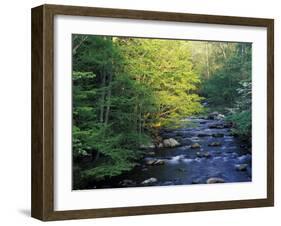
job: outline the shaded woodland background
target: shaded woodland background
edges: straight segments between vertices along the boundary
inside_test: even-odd
[[[213,111],[217,111],[226,115],[226,119],[233,124],[232,132],[244,140],[251,141],[251,43],[208,42],[114,37],[79,35],[73,35],[73,72],[72,76],[73,80],[73,189],[82,189],[88,180],[104,180],[132,170],[143,155],[143,151],[141,147],[162,142],[158,132],[164,128],[174,128],[183,125],[182,119],[197,115],[205,115]]]

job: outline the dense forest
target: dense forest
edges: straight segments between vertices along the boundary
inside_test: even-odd
[[[145,147],[153,146],[160,148],[162,143],[161,130],[168,128],[175,128],[188,125],[188,120],[182,120],[196,115],[205,116],[215,111],[225,115],[225,119],[233,124],[231,132],[244,140],[251,141],[251,44],[247,43],[213,42],[113,37],[85,35],[72,35],[73,85],[73,189],[84,189],[89,182],[106,180],[123,174],[133,169],[144,154]]]

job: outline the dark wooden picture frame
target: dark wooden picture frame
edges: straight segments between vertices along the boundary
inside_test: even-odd
[[[54,220],[76,219],[120,216],[167,213],[210,210],[242,208],[274,206],[274,19],[268,19],[205,15],[144,11],[70,6],[50,5],[43,5],[32,9],[32,192],[31,213],[32,217],[45,221]],[[234,25],[263,27],[267,28],[267,198],[263,199],[255,199],[232,201],[204,202],[205,203],[184,203],[164,205],[114,208],[90,209],[83,209],[64,211],[54,211],[54,157],[53,148],[54,142],[53,138],[54,128],[54,70],[53,72],[54,65],[53,61],[54,57],[54,15],[88,16],[147,20],[164,21],[187,22],[213,24]]]

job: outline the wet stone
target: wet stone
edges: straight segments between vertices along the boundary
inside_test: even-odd
[[[146,163],[148,165],[164,165],[165,164],[165,160],[159,159],[154,159],[150,160],[147,160]]]
[[[200,179],[194,179],[194,181],[193,179],[191,183],[194,184],[201,184],[202,182],[202,180]]]
[[[213,147],[221,146],[221,143],[219,142],[213,142],[209,144],[208,145],[208,146]]]
[[[191,145],[192,143],[191,139],[187,138],[185,138],[181,140],[181,144],[184,145]]]
[[[246,155],[239,156],[238,159],[239,163],[249,163],[251,160],[251,155],[250,154],[246,154]]]
[[[126,179],[125,179],[119,183],[120,185],[125,187],[136,186],[136,182],[132,180]]]
[[[217,134],[212,134],[212,138],[213,137],[217,138],[224,137],[224,134],[222,133],[215,133]]]
[[[211,157],[211,154],[208,152],[197,152],[196,155],[197,157],[202,158],[202,157],[209,158]]]
[[[145,180],[142,182],[140,183],[143,185],[150,185],[155,184],[158,180],[157,179],[152,177],[153,178],[150,178],[146,180]]]
[[[224,179],[215,177],[211,177],[213,178],[209,178],[206,182],[208,184],[220,183],[224,183],[226,181]]]
[[[224,123],[224,128],[232,128],[233,124],[230,122],[228,123]]]
[[[157,154],[153,151],[149,152],[146,154],[149,156],[155,156]]]
[[[200,148],[202,146],[198,143],[195,143],[191,145],[191,148],[194,149]]]
[[[179,146],[180,144],[178,141],[173,138],[171,138],[163,140],[163,146],[166,148]]]
[[[213,124],[209,125],[209,128],[212,129],[223,129],[224,127],[224,125],[222,124]]]
[[[175,184],[171,181],[167,181],[162,184],[164,186],[174,185]]]
[[[248,164],[236,164],[235,167],[236,170],[239,171],[246,171],[247,169]]]
[[[132,175],[124,174],[125,177],[116,182],[116,186],[122,187],[131,186],[136,182],[136,186],[172,185],[187,184],[205,184],[248,181],[251,181],[252,165],[252,155],[246,151],[247,147],[240,144],[247,144],[238,138],[231,136],[231,125],[227,125],[223,119],[203,120],[197,117],[191,120],[187,118],[192,123],[185,128],[181,128],[165,130],[161,130],[160,135],[160,139],[153,142],[163,144],[163,140],[166,140],[166,147],[159,150],[147,148],[145,151],[145,157],[142,161],[140,167],[135,167]],[[177,141],[179,145],[171,148],[175,142],[171,142],[170,138]],[[125,181],[128,179],[133,181]]]

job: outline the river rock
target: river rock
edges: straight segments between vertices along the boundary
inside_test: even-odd
[[[195,137],[191,137],[190,140],[195,143],[199,142],[200,140],[197,136]]]
[[[232,128],[233,124],[232,122],[226,122],[228,123],[224,123],[224,128]]]
[[[241,143],[240,148],[247,149],[248,147],[248,145],[246,144],[242,144]]]
[[[149,159],[151,160],[147,160],[146,163],[148,165],[164,165],[165,164],[165,160],[159,159]]]
[[[208,146],[213,147],[221,146],[221,143],[219,142],[213,142],[209,144],[208,145]]]
[[[211,135],[216,138],[223,137],[224,137],[224,134],[222,133],[216,133]]]
[[[149,160],[146,160],[145,164],[148,165],[154,165],[152,164],[156,161],[153,159]]]
[[[208,115],[208,119],[215,120],[216,118],[219,114],[219,113],[215,111],[216,112],[213,112]]]
[[[167,181],[162,184],[164,186],[174,185],[175,184],[171,181]]]
[[[164,165],[165,164],[165,160],[160,159],[156,160],[153,164],[154,165]]]
[[[198,143],[193,143],[191,146],[192,149],[200,148],[202,146]]]
[[[175,147],[180,145],[180,143],[176,140],[174,138],[170,138],[168,139],[164,139],[163,142],[163,146],[166,148]]]
[[[224,127],[224,125],[222,124],[212,124],[208,126],[210,129],[223,129]]]
[[[144,144],[140,145],[140,149],[146,150],[147,149],[154,149],[155,147],[155,145],[151,143],[147,144]]]
[[[239,163],[249,163],[250,162],[252,158],[250,154],[246,154],[246,155],[239,156],[238,159]]]
[[[125,187],[136,186],[136,182],[132,181],[134,180],[125,179],[123,180],[119,183],[120,185]]]
[[[209,158],[211,157],[211,154],[208,152],[197,152],[196,155],[197,157],[202,158],[202,157]]]
[[[194,184],[201,184],[203,182],[199,179],[194,179],[194,181],[193,179],[191,183]]]
[[[162,132],[161,134],[160,132],[160,136],[164,139],[167,139],[176,137],[177,135],[177,133],[175,132]]]
[[[248,164],[236,164],[235,167],[236,170],[239,171],[246,171]]]
[[[134,167],[141,167],[141,164],[139,163],[134,163]]]
[[[218,114],[215,119],[217,120],[221,120],[225,118],[226,117],[222,114]]]
[[[148,178],[150,179],[145,180],[142,182],[140,183],[143,185],[149,185],[153,184],[157,182],[157,179],[152,177],[153,178]]]
[[[192,144],[192,140],[188,138],[185,138],[181,140],[181,145],[191,145]]]
[[[153,151],[151,151],[146,154],[149,156],[155,156],[157,154]]]
[[[208,184],[220,183],[224,183],[225,182],[224,179],[216,177],[211,177],[213,178],[209,178],[206,182]]]
[[[148,168],[145,167],[140,170],[144,172],[149,170],[148,169]]]
[[[210,156],[212,155],[208,152],[204,152],[203,155],[203,157],[208,158],[212,157]]]

